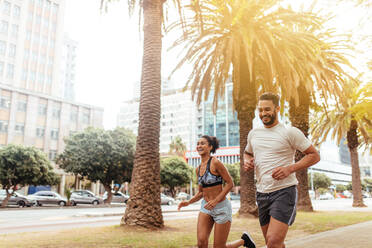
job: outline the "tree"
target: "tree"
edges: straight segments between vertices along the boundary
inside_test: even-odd
[[[193,170],[185,161],[183,158],[177,157],[169,157],[161,160],[161,171],[160,169],[161,185],[169,188],[173,198],[175,196],[176,192],[175,188],[184,186],[190,182],[192,176]]]
[[[45,153],[34,147],[25,147],[21,145],[16,145],[10,144],[0,149],[0,183],[5,191],[6,189],[7,196],[3,201],[1,207],[6,207],[9,199],[14,191],[26,185],[55,185],[59,183],[60,178],[54,173],[51,165],[45,154]]]
[[[175,154],[180,157],[183,157],[186,151],[186,146],[183,142],[181,137],[179,136],[177,136],[173,139],[172,140],[170,145],[170,149],[169,153],[171,154]]]
[[[323,173],[313,173],[313,181],[314,189],[316,190],[320,188],[329,188],[332,184],[331,180],[328,176]]]
[[[239,186],[240,184],[240,164],[238,163],[234,163],[236,164],[225,164],[226,167],[229,173],[233,180],[235,186]]]
[[[130,190],[131,196],[129,200],[123,217],[121,221],[121,225],[131,225],[142,226],[148,228],[161,228],[164,226],[161,208],[160,189],[160,161],[159,148],[160,126],[160,119],[161,67],[162,41],[162,25],[164,17],[163,5],[167,0],[128,0],[130,12],[134,12],[133,11],[137,5],[140,9],[140,16],[143,17],[143,54],[141,84],[139,115],[139,122],[134,165]],[[180,0],[173,0],[182,21],[182,14],[180,6]],[[101,0],[101,8],[105,9],[108,3],[115,0]]]
[[[88,128],[83,131],[77,133],[65,139],[66,146],[64,152],[57,156],[56,163],[67,172],[78,174],[93,182],[100,181],[109,195],[105,203],[110,203],[112,198],[111,185],[113,181],[120,184],[131,179],[131,174],[133,166],[135,142],[135,136],[131,131],[121,128],[117,128],[113,130],[106,131],[98,128]]]
[[[337,184],[336,187],[336,192],[337,192],[341,193],[347,189],[345,185],[339,184]]]
[[[355,88],[353,84],[348,85],[343,89],[344,95],[340,102],[336,104],[329,110],[325,109],[321,112],[316,113],[312,123],[313,128],[312,133],[313,139],[319,144],[326,140],[330,131],[332,134],[332,139],[336,139],[337,144],[339,144],[342,138],[346,136],[347,145],[350,153],[352,170],[352,181],[353,207],[364,207],[360,174],[358,155],[358,148],[361,143],[360,138],[364,138],[362,142],[366,147],[370,146],[371,137],[372,124],[371,119],[372,115],[371,111],[372,107],[372,82]]]
[[[319,40],[315,35],[304,28],[298,29],[293,27],[316,27],[322,24],[321,20],[311,13],[297,13],[289,9],[279,8],[276,0],[254,1],[226,0],[222,1],[204,0],[192,5],[196,21],[191,18],[187,21],[187,33],[174,42],[174,46],[184,44],[186,53],[175,68],[177,71],[186,61],[193,63],[193,70],[187,83],[186,88],[191,82],[191,90],[198,104],[204,99],[206,100],[212,88],[214,89],[214,111],[216,110],[219,96],[223,94],[225,89],[225,83],[230,80],[230,75],[232,71],[234,110],[238,113],[240,138],[240,156],[242,159],[247,140],[247,136],[252,127],[252,121],[255,116],[258,95],[263,91],[281,92],[283,99],[289,99],[293,95],[297,101],[299,99],[297,87],[302,79],[312,78],[314,74],[319,75],[319,68],[317,57]],[[246,173],[241,168],[241,206],[238,213],[257,215],[257,208],[255,198],[254,171]],[[182,25],[176,22],[170,29],[178,28]],[[312,65],[301,66],[306,62]],[[315,77],[317,81],[323,79]]]

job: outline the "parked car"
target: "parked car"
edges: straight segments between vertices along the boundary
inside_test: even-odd
[[[334,196],[328,192],[327,192],[323,194],[322,193],[319,197],[319,200],[333,200],[334,198]]]
[[[112,199],[111,203],[127,203],[127,202],[129,198],[129,196],[119,191],[117,192],[112,192]],[[105,201],[106,200],[108,196],[107,192],[105,192],[103,196],[103,200]]]
[[[365,192],[363,193],[362,194],[363,198],[367,198],[372,197],[368,194],[370,193]]]
[[[184,192],[179,192],[176,197],[177,200],[181,200],[181,201],[185,200],[189,200],[190,199],[190,195]]]
[[[74,206],[78,204],[92,204],[94,205],[103,204],[103,200],[102,198],[95,195],[91,191],[87,190],[80,190],[76,191],[73,191],[71,194],[70,201],[72,206],[73,205]]]
[[[65,206],[67,202],[67,199],[62,197],[58,193],[50,191],[39,191],[31,195],[28,196],[35,200],[37,205],[40,206],[44,205],[45,204],[57,205],[61,206]]]
[[[171,205],[175,204],[175,199],[169,196],[164,195],[166,194],[161,193],[161,203],[162,205],[166,204],[167,205]]]
[[[343,195],[347,197],[347,198],[351,198],[352,197],[352,193],[349,191],[345,190],[343,193]]]
[[[30,207],[34,205],[36,205],[36,201],[32,199],[17,192],[13,192],[13,193],[9,199],[8,202],[8,206],[15,205],[13,206],[26,207],[24,206]],[[6,195],[6,190],[0,190],[0,205],[1,205],[3,200],[6,198],[7,194]]]

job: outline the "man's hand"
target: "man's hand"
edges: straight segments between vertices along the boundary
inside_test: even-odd
[[[290,175],[292,173],[289,167],[285,167],[281,166],[282,167],[278,167],[273,170],[272,177],[276,180],[280,180],[284,179]]]
[[[244,159],[243,170],[247,171],[246,172],[251,170],[254,169],[254,158],[252,157],[245,157]]]

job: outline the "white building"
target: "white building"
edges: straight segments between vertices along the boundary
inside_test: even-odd
[[[60,49],[58,49],[62,44],[62,39],[64,4],[64,0],[0,0],[0,83],[18,88],[25,89],[34,92],[59,97],[60,93],[59,85]]]
[[[191,99],[191,91],[184,91],[180,89],[175,90],[169,90],[162,93],[161,100],[161,121],[160,125],[161,129],[160,134],[160,152],[165,153],[169,152],[169,146],[171,142],[176,136],[180,136],[187,149],[194,149],[196,145],[196,140],[198,136],[196,123],[197,121],[198,110],[195,103]],[[139,99],[134,99],[134,100],[123,102],[117,119],[117,126],[125,127],[131,130],[137,135],[138,129]]]
[[[61,92],[60,95],[66,100],[71,101],[75,101],[75,90],[76,56],[76,52],[78,44],[77,42],[71,39],[65,34],[63,42],[61,61],[60,74],[60,88]]]

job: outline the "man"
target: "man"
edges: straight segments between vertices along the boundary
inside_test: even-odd
[[[296,213],[297,193],[296,185],[298,184],[295,174],[295,172],[308,167],[318,162],[320,159],[318,152],[300,130],[294,127],[286,127],[278,121],[278,114],[280,110],[278,95],[270,93],[265,93],[259,97],[258,108],[259,116],[265,127],[255,128],[249,132],[247,144],[244,155],[244,161],[243,170],[248,171],[254,169],[256,174],[257,186],[257,201],[259,212],[259,219],[262,231],[268,248],[285,248],[284,241],[289,227],[294,221]],[[294,163],[294,157],[296,149],[306,154],[300,161]]]

